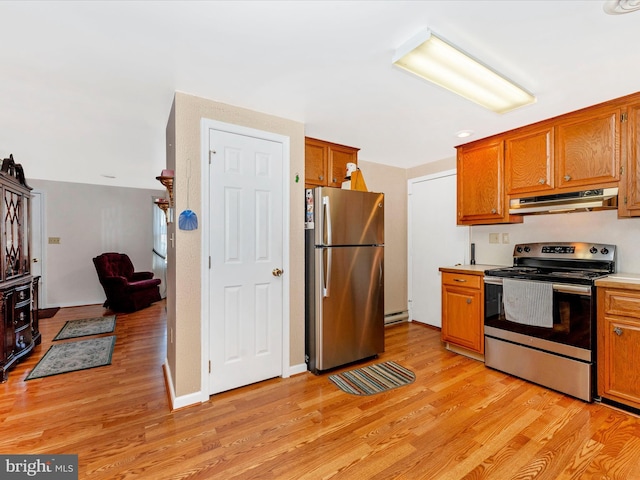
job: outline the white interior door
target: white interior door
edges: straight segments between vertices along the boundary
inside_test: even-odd
[[[44,256],[45,252],[44,209],[43,194],[37,191],[32,191],[30,203],[31,208],[30,223],[30,235],[31,239],[30,250],[30,273],[35,277],[40,276],[39,289],[39,305],[34,306],[39,309],[46,308],[46,281],[44,269],[45,267],[45,260]]]
[[[209,133],[210,162],[209,185],[210,232],[209,236],[211,264],[209,283],[210,345],[211,371],[209,381],[209,395],[278,376],[282,373],[283,285],[282,273],[278,271],[283,269],[283,144],[274,141],[211,129]]]
[[[409,242],[409,263],[408,267],[409,279],[409,312],[410,319],[441,328],[441,276],[438,267],[467,263],[469,247],[469,227],[456,225],[456,171],[447,171],[442,173],[409,180],[408,186],[409,218],[408,232]]]

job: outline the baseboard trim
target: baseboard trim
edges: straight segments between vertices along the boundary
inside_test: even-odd
[[[197,392],[178,397],[176,395],[172,380],[171,370],[167,360],[164,361],[163,368],[164,379],[168,397],[170,410],[173,412],[185,408],[201,404],[201,393]]]
[[[308,369],[306,363],[295,365],[289,367],[289,371],[288,372],[289,376],[298,374],[306,372]]]

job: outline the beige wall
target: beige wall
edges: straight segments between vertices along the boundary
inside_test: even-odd
[[[201,203],[200,172],[201,144],[201,119],[205,118],[279,134],[290,138],[290,256],[289,261],[290,301],[290,365],[304,365],[304,181],[295,182],[296,175],[304,179],[304,124],[216,102],[177,92],[167,129],[167,144],[173,139],[173,147],[168,147],[168,165],[171,165],[171,157],[175,158],[175,211],[179,212],[186,208],[187,200],[186,172],[189,164],[191,169],[189,206],[198,214]],[[168,264],[170,281],[168,295],[168,328],[175,328],[173,344],[169,333],[167,360],[172,373],[176,397],[194,394],[207,387],[201,384],[201,362],[203,353],[201,349],[201,243],[200,230],[184,231],[175,228],[175,223],[168,233],[175,235],[175,248],[169,243]]]
[[[385,193],[385,296],[385,314],[407,311],[407,182],[405,169],[364,161],[359,159],[358,164],[367,185],[369,191]]]
[[[411,168],[406,170],[407,180],[437,173],[450,170],[454,170],[457,168],[456,163],[456,157],[454,156],[449,158],[426,164]]]

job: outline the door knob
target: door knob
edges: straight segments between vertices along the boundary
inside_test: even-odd
[[[281,269],[277,268],[275,268],[272,272],[273,276],[280,277],[282,275],[283,271]]]

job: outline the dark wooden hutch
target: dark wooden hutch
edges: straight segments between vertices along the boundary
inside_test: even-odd
[[[30,353],[42,340],[38,329],[38,285],[39,277],[35,278],[30,274],[29,233],[31,187],[27,185],[22,166],[15,163],[12,155],[3,161],[0,170],[0,239],[1,243],[0,254],[0,382],[7,381],[7,371],[22,358]]]

